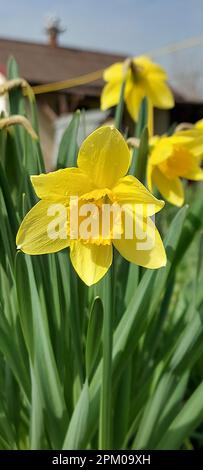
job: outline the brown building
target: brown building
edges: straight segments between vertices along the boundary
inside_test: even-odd
[[[92,72],[104,69],[116,61],[123,61],[126,57],[113,54],[62,47],[59,47],[57,43],[57,29],[49,28],[48,31],[49,40],[47,44],[42,44],[5,39],[0,39],[0,66],[5,67],[10,56],[14,56],[19,66],[20,76],[24,78],[32,85],[37,85],[71,79]],[[79,86],[58,92],[53,92],[36,95],[37,100],[41,137],[42,145],[48,169],[52,167],[56,152],[57,146],[64,129],[67,125],[71,118],[72,113],[78,108],[87,110],[86,117],[86,133],[90,132],[106,119],[107,114],[103,113],[99,110],[101,90],[104,84],[101,78],[88,84]],[[169,126],[173,122],[189,121],[193,122],[203,116],[203,110],[201,105],[186,102],[180,95],[175,94],[176,104],[174,110],[168,111],[155,111],[155,121],[156,131],[163,133]]]
[[[0,64],[5,66],[10,56],[13,56],[18,63],[20,76],[24,78],[32,85],[44,84],[48,82],[56,82],[71,79],[85,74],[103,69],[107,67],[116,61],[125,59],[124,57],[111,54],[61,47],[51,41],[47,44],[41,44],[25,42],[7,39],[0,39]],[[96,109],[96,121],[103,118],[106,114],[98,112],[99,108],[100,95],[103,84],[102,78],[86,85],[82,85],[63,91],[36,95],[38,108],[42,143],[45,153],[46,162],[53,156],[55,137],[55,132],[66,124],[70,119],[71,114],[78,108],[93,111],[89,113],[90,120],[90,132],[92,126],[96,127],[97,123],[93,126],[94,112]]]

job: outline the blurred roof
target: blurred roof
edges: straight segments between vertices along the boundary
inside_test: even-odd
[[[49,44],[35,43],[9,39],[0,38],[0,66],[1,70],[6,70],[6,65],[10,56],[14,56],[19,66],[20,73],[21,77],[25,78],[31,85],[43,84],[49,82],[56,82],[66,80],[103,69],[116,62],[125,60],[126,56],[109,53],[57,46],[54,47]],[[88,96],[99,97],[104,80],[100,79],[99,80],[83,85],[69,89],[68,93],[86,94]],[[180,103],[187,102],[192,102],[195,100],[187,99],[183,94],[178,91],[173,89],[176,102]]]
[[[0,64],[6,65],[9,57],[14,56],[19,66],[21,76],[27,80],[30,84],[41,84],[45,83],[65,80],[77,77],[81,75],[99,70],[107,67],[117,61],[124,60],[125,57],[113,54],[71,48],[59,47],[61,46],[53,47],[47,44],[42,44],[6,39],[0,39]],[[98,80],[82,87],[84,92],[84,87],[89,94],[98,95],[101,90],[102,80]]]

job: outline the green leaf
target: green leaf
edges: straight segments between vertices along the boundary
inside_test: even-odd
[[[148,270],[143,276],[139,285],[132,299],[122,317],[114,333],[113,352],[113,384],[115,387],[129,359],[134,351],[138,341],[144,330],[148,321],[149,310],[148,308],[152,297],[156,292],[154,288],[156,278],[158,271]],[[161,279],[164,278],[164,282],[162,288],[159,292],[157,300],[159,301],[164,285],[167,280],[174,257],[176,248],[178,243],[185,214],[185,209],[183,209],[174,220],[170,228],[166,246],[170,256],[168,262],[167,268],[161,268]],[[90,419],[86,431],[86,445],[95,428],[97,420],[99,404],[99,398],[101,382],[102,363],[100,363],[90,385]],[[159,284],[156,288],[159,289]],[[164,271],[166,269],[166,275]]]
[[[132,157],[135,159],[133,172],[132,174],[138,178],[144,185],[145,183],[146,169],[147,164],[148,152],[148,131],[147,127],[145,127],[141,135],[140,144],[135,158],[135,156]]]
[[[188,212],[185,222],[183,230],[179,243],[176,254],[176,261],[174,266],[174,270],[194,238],[195,234],[203,227],[203,221],[202,217],[203,209],[202,186],[200,184],[197,190],[194,194],[194,201],[190,206]]]
[[[199,349],[198,338],[202,341],[203,335],[203,313],[201,316],[197,313],[183,331],[181,338],[178,338],[176,349],[170,362],[167,367],[166,372],[162,375],[157,387],[146,405],[144,412],[135,441],[133,445],[138,448],[151,448],[151,438],[153,439],[154,428],[158,419],[160,419],[162,411],[166,405],[169,398],[177,386],[181,373],[186,371],[192,364],[194,359],[197,360],[197,357],[195,353],[197,348]]]
[[[179,449],[185,438],[191,435],[191,432],[198,427],[198,425],[202,422],[203,416],[203,402],[202,398],[203,394],[203,383],[202,381],[184,405],[182,409],[179,413],[175,418],[167,431],[164,435],[161,440],[157,445],[157,449],[162,450],[174,449]]]
[[[79,304],[78,293],[78,281],[76,273],[73,268],[69,258],[67,256],[67,266],[69,270],[70,295],[70,300],[69,319],[72,336],[74,350],[81,386],[84,380],[84,362],[82,350],[82,336],[80,320]]]
[[[128,366],[124,371],[122,376],[119,381],[117,386],[116,395],[114,401],[114,409],[113,432],[114,430],[113,437],[113,448],[118,449],[123,449],[122,445],[128,430],[129,418],[131,411],[131,390],[132,382],[131,378],[132,370],[132,365],[129,360]]]
[[[9,421],[6,411],[6,407],[3,403],[1,399],[0,402],[0,448],[4,450],[17,450],[16,438],[12,425]]]
[[[30,395],[30,391],[29,372],[27,364],[28,360],[27,359],[26,352],[22,353],[19,342],[20,342],[19,327],[18,323],[16,322],[14,333],[12,328],[9,324],[8,320],[5,318],[3,310],[0,305],[0,350],[3,355],[14,375],[19,385],[24,393],[26,398],[29,402]]]
[[[37,383],[34,372],[31,365],[31,375],[32,391],[31,408],[30,431],[30,446],[31,450],[35,450],[42,449],[42,441],[44,429],[43,412],[43,403],[41,395],[39,386]]]
[[[186,389],[188,384],[188,380],[190,372],[186,370],[181,377],[173,391],[170,396],[167,402],[164,406],[162,411],[157,421],[150,439],[150,448],[155,448],[160,439],[168,428],[173,420],[179,412],[182,405],[182,401],[186,392]]]
[[[20,87],[12,89],[9,93],[9,96],[10,114],[20,114],[25,115],[24,97],[23,97],[21,88]],[[20,76],[19,71],[17,63],[13,57],[11,56],[8,61],[7,68],[7,74],[8,80],[10,80],[21,77]],[[19,129],[19,135],[22,134],[23,129]]]
[[[136,124],[135,125],[135,137],[140,138],[142,134],[144,129],[147,125],[148,119],[148,102],[146,96],[142,101],[139,112],[138,120]]]
[[[63,445],[63,450],[69,450],[82,449],[84,448],[84,444],[85,430],[87,425],[89,414],[89,394],[88,381],[86,380],[80,395],[78,402],[76,406],[69,425],[68,429]]]
[[[126,82],[125,79],[122,83],[121,87],[119,100],[118,104],[116,108],[115,119],[115,127],[119,130],[121,130],[122,124],[122,120],[124,108],[124,95]]]
[[[103,307],[101,299],[97,296],[94,300],[91,308],[89,321],[88,326],[86,342],[86,367],[87,375],[88,379],[90,379],[95,369],[95,365],[97,364],[99,354],[101,347],[101,339],[103,320]]]
[[[7,212],[11,229],[14,236],[16,235],[18,227],[18,219],[14,206],[10,193],[8,181],[5,174],[0,162],[0,188],[1,188],[4,199]]]
[[[101,388],[100,405],[99,432],[99,448],[105,450],[103,449],[111,448],[111,437],[112,429],[111,431],[112,413],[112,357],[113,335],[114,298],[114,293],[113,291],[115,287],[112,282],[114,274],[114,262],[111,270],[109,270],[100,283],[101,295],[103,303],[103,320],[102,349],[103,353],[102,376]]]
[[[62,442],[64,427],[67,423],[67,412],[64,398],[50,339],[50,335],[46,313],[40,304],[37,288],[32,266],[31,258],[18,252],[16,262],[16,280],[22,327],[36,379],[39,385],[45,407],[47,418],[50,423],[49,429],[54,446],[60,446]],[[29,333],[29,324],[31,331]]]
[[[63,135],[60,143],[57,161],[57,169],[68,167],[75,167],[76,165],[76,161],[78,148],[77,141],[78,132],[80,121],[80,112],[78,109],[74,114],[72,119],[70,123],[65,131]]]
[[[184,206],[184,207],[180,209],[174,218],[172,222],[167,236],[166,237],[165,243],[167,258],[167,263],[166,268],[161,268],[158,272],[155,287],[153,298],[150,307],[150,311],[151,313],[155,311],[160,301],[160,298],[163,292],[165,285],[170,273],[171,269],[174,269],[174,265],[177,261],[179,242],[183,231],[183,227],[188,209],[188,206]]]

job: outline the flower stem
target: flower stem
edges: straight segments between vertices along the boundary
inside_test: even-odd
[[[119,102],[116,108],[115,119],[115,127],[119,130],[121,130],[122,120],[124,108],[124,99],[125,83],[125,79],[122,83],[121,88]]]
[[[114,300],[114,290],[115,286],[114,281],[114,266],[112,266],[112,270],[109,271],[102,281],[102,297],[104,308],[103,331],[103,359],[102,382],[101,392],[100,411],[99,443],[99,448],[103,450],[111,448],[111,436],[112,408],[111,404],[112,396],[112,356],[113,334],[113,322]]]

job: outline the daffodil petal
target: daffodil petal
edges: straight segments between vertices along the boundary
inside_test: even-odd
[[[123,177],[127,173],[130,162],[130,151],[124,139],[119,131],[113,127],[107,126],[99,128],[86,138],[81,146],[78,157],[78,167],[87,174],[94,183],[97,188],[112,188],[119,178]]]
[[[108,82],[110,81],[113,82],[122,81],[123,77],[123,63],[119,62],[121,63],[115,63],[106,69],[105,70],[103,76],[104,80]]]
[[[173,145],[170,139],[171,138],[163,137],[158,140],[158,141],[154,146],[152,149],[151,154],[149,158],[150,164],[156,165],[166,160],[172,155],[173,151]]]
[[[121,83],[123,82],[108,82],[104,87],[102,91],[101,98],[101,110],[105,111],[105,110],[115,106],[118,104],[120,96],[121,88]]]
[[[159,200],[152,195],[138,179],[133,176],[129,175],[125,177],[120,179],[117,184],[113,189],[113,194],[116,198],[116,201],[121,204],[133,204],[144,205],[148,206],[148,215],[152,215],[162,209],[164,205],[164,201]]]
[[[163,80],[153,79],[149,77],[149,80],[147,80],[145,85],[146,89],[147,96],[149,97],[153,105],[154,106],[161,109],[169,109],[173,107],[174,107],[174,100],[173,95],[171,91],[168,86]]]
[[[147,56],[142,55],[142,56],[135,57],[133,58],[133,62],[137,65],[144,68],[148,73],[149,74],[153,75],[163,80],[167,80],[167,75],[163,68],[158,64],[151,61],[151,59]]]
[[[80,241],[72,241],[70,248],[70,255],[71,261],[77,273],[84,283],[90,286],[96,283],[105,275],[112,263],[112,245],[99,245],[87,243],[84,243]]]
[[[182,133],[178,133],[176,134],[177,138],[182,139],[180,138],[185,139],[184,145],[187,149],[187,150],[191,151],[193,155],[197,157],[201,157],[203,154],[203,131],[199,129],[195,128],[190,130],[182,131]]]
[[[138,85],[134,85],[134,86],[130,88],[126,95],[126,105],[129,113],[133,120],[137,121],[139,113],[141,103],[145,95],[145,93],[142,87]]]
[[[203,130],[203,119],[198,120],[195,124],[195,126],[198,130],[199,129]]]
[[[198,181],[202,181],[203,179],[203,169],[198,166],[198,164],[193,164],[192,167],[191,171],[184,175],[184,179],[185,178],[189,180]]]
[[[195,157],[202,157],[203,155],[203,132],[201,128],[194,126],[193,128],[176,132],[173,136],[169,137],[173,143],[179,144],[183,144]]]
[[[67,237],[63,238],[57,237],[56,239],[50,238],[49,233],[52,233],[53,227],[50,225],[57,216],[57,224],[60,219],[60,227],[63,227],[63,237],[65,236],[64,232],[66,232],[66,224],[67,210],[65,207],[59,219],[58,205],[56,205],[51,201],[47,201],[43,200],[38,202],[26,215],[21,224],[17,234],[16,241],[17,248],[27,254],[34,255],[52,253],[59,251],[69,246],[69,241]],[[54,208],[54,215],[50,216],[48,212],[51,206]]]
[[[181,207],[184,201],[184,193],[183,186],[181,181],[178,177],[171,179],[167,178],[158,168],[154,168],[152,177],[154,185],[158,188],[159,191],[166,200],[172,204]]]
[[[90,179],[83,171],[76,168],[67,168],[44,174],[31,176],[31,180],[34,188],[37,195],[40,199],[54,200],[63,199],[63,200],[67,198],[68,203],[68,196],[79,196],[85,192],[89,192],[93,189],[93,185]]]
[[[144,228],[147,234],[148,243],[146,243],[146,240],[139,240],[135,235],[133,239],[126,239],[124,234],[122,234],[121,239],[114,239],[113,243],[115,247],[123,257],[129,261],[141,266],[152,269],[156,269],[166,265],[166,255],[164,247],[159,233],[154,224],[150,218],[146,219],[148,220],[144,220]]]
[[[192,143],[193,141],[194,143],[194,131],[188,133],[188,131],[182,130],[184,131],[179,131],[169,137],[171,143],[181,145],[187,146],[187,145]],[[196,132],[199,134],[199,131]]]

